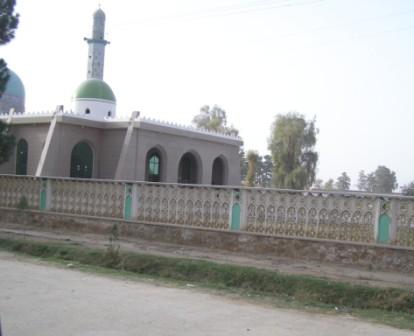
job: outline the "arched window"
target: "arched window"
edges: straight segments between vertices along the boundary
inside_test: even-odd
[[[71,156],[70,177],[81,178],[91,178],[93,169],[93,152],[91,147],[85,142],[81,142],[73,147]]]
[[[155,152],[149,154],[147,160],[147,181],[154,182],[160,182],[161,178],[161,160],[159,154]]]
[[[157,148],[151,148],[147,153],[146,158],[146,162],[145,171],[146,181],[153,182],[161,182],[162,164],[163,164],[162,159],[163,155],[162,157],[160,150]]]
[[[88,108],[86,109],[85,110],[85,114],[90,114],[90,109]]]
[[[27,175],[27,171],[28,151],[28,144],[26,140],[22,139],[20,139],[17,144],[16,151],[16,175]]]
[[[188,152],[188,153],[184,154],[181,159],[179,164],[178,175],[178,183],[183,183],[194,184],[198,183],[199,168],[198,165],[196,158],[193,154]]]
[[[226,173],[225,164],[222,158],[218,157],[214,160],[212,170],[212,185],[222,185],[226,184]]]

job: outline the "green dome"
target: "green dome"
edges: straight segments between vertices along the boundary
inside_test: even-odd
[[[10,75],[8,82],[7,82],[4,94],[12,96],[17,97],[25,98],[25,91],[24,86],[19,76],[9,69],[9,77]]]
[[[112,90],[108,84],[101,80],[97,79],[88,79],[80,84],[75,93],[74,99],[94,99],[105,100],[109,101],[116,102],[115,96]]]

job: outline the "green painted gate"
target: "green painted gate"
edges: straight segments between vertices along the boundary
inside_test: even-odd
[[[382,214],[379,219],[378,228],[378,235],[377,239],[378,243],[382,243],[384,244],[388,243],[390,239],[389,234],[390,225],[391,221],[390,217],[386,214]]]

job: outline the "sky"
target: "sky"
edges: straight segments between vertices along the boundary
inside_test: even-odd
[[[137,1],[133,0],[58,0],[18,0],[16,9],[21,17],[15,40],[0,48],[0,55],[23,80],[26,91],[26,111],[51,111],[60,103],[71,109],[71,97],[77,86],[86,78],[87,45],[82,38],[91,36],[93,12],[101,5],[106,14],[106,39],[111,42],[106,48],[104,79],[112,88],[117,98],[117,115],[129,116],[132,111],[140,111],[142,116],[189,125],[203,105],[220,105],[227,113],[228,123],[239,129],[246,150],[257,150],[262,155],[267,154],[271,127],[276,115],[294,111],[304,115],[309,121],[315,118],[318,131],[316,150],[319,154],[317,177],[325,180],[338,177],[344,171],[348,173],[355,189],[359,170],[372,172],[381,164],[396,172],[399,186],[414,180],[414,43],[414,1],[407,0],[168,0]]]

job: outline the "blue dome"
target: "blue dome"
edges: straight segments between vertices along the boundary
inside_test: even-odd
[[[23,83],[17,74],[12,71],[9,68],[9,74],[10,76],[5,89],[4,94],[16,97],[25,98],[25,89]]]

